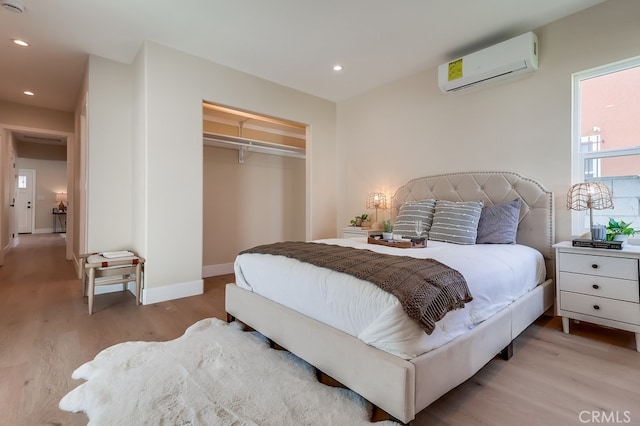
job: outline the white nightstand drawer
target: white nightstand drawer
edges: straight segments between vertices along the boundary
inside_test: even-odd
[[[558,260],[560,271],[611,277],[638,281],[638,259],[605,256],[601,255],[576,254],[570,253],[561,253]]]
[[[382,230],[374,230],[369,228],[353,227],[346,227],[342,229],[342,238],[356,238],[367,237],[376,234],[381,234]]]
[[[570,318],[629,331],[635,333],[637,351],[640,352],[640,280],[639,276],[640,246],[628,245],[619,250],[578,247],[573,246],[571,241],[563,241],[552,246],[556,249],[556,312],[562,319],[562,328],[564,333],[570,333]]]
[[[640,325],[640,304],[597,297],[562,291],[560,293],[560,309],[564,311],[569,311],[592,316],[636,325]]]
[[[637,303],[640,303],[640,294],[637,281],[606,277],[602,276],[590,275],[567,272],[560,272],[560,278],[559,283],[561,291],[568,291],[576,293],[581,293],[595,296],[621,300]]]

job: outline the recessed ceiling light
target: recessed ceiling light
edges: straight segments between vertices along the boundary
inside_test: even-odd
[[[24,91],[23,93],[28,96],[34,96],[34,93],[30,91]]]
[[[23,47],[28,47],[29,45],[30,44],[26,41],[19,39],[12,39],[12,42],[16,45]]]
[[[336,71],[340,71],[344,68],[341,65],[337,64],[333,66],[333,70]]]

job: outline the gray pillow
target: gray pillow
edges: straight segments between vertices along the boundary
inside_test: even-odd
[[[431,227],[436,204],[436,200],[432,199],[426,199],[428,200],[410,201],[403,203],[396,218],[393,230],[394,234],[399,234],[405,237],[417,237],[415,230],[415,220],[423,220],[423,236],[426,235]]]
[[[432,226],[429,232],[429,240],[448,242],[450,243],[471,245],[476,243],[478,223],[482,211],[483,201],[454,202],[442,200],[437,200]]]
[[[520,212],[521,201],[517,199],[511,202],[493,205],[484,207],[478,225],[478,232],[476,242],[478,244],[515,244]]]

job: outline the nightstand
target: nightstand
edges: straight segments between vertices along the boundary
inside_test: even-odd
[[[571,242],[562,242],[553,246],[556,250],[556,314],[562,317],[563,332],[569,333],[569,319],[574,319],[633,332],[635,336],[637,349],[640,353],[640,246],[625,246],[622,250],[573,247]]]
[[[351,226],[342,228],[342,238],[354,238],[367,237],[373,235],[378,235],[382,233],[382,230],[375,230],[368,228],[364,228]]]

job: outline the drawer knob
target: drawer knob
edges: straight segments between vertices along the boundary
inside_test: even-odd
[[[599,310],[600,309],[599,305],[595,305],[592,307],[596,310]]]
[[[592,287],[594,289],[599,289],[599,285],[595,284],[593,284]]]
[[[598,269],[599,267],[599,265],[597,264],[593,264],[591,265],[593,269]]]

